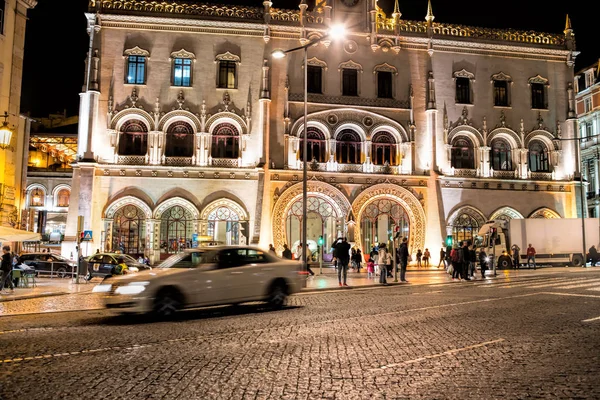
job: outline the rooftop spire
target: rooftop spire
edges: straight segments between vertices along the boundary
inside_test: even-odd
[[[568,14],[566,16],[566,21],[564,33],[566,34],[572,32],[572,28],[571,21]]]
[[[428,5],[427,14],[425,18],[425,20],[429,23],[431,23],[434,19],[435,18],[433,14],[432,9],[431,0],[428,0]]]
[[[399,9],[399,1],[397,0],[395,0],[394,11],[392,14],[393,17],[396,18],[400,18],[401,14],[402,15]]]

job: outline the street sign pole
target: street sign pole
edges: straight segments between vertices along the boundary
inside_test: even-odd
[[[78,216],[77,228],[77,261],[76,266],[77,264],[77,270],[75,275],[76,279],[75,283],[79,285],[79,273],[81,266],[81,261],[82,251],[81,247],[82,241],[82,235],[84,227],[84,217],[82,216]]]
[[[394,274],[394,282],[397,283],[398,281],[398,271],[396,257],[396,224],[392,225],[392,242],[391,240],[392,248],[392,263]]]

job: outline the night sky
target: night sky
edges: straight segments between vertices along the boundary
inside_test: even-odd
[[[69,116],[78,114],[79,97],[84,75],[84,62],[88,44],[84,14],[87,10],[88,0],[39,0],[38,5],[30,12],[26,35],[21,113],[30,112],[31,117],[40,117],[66,109]],[[594,63],[600,56],[598,48],[598,38],[594,36],[594,28],[598,22],[596,15],[581,3],[573,1],[555,4],[521,0],[505,0],[502,4],[475,0],[450,1],[431,0],[436,22],[452,23],[493,28],[510,28],[557,33],[561,33],[564,29],[566,13],[570,14],[577,44],[577,50],[581,52],[577,59],[576,71]],[[400,0],[399,4],[403,19],[423,20],[426,13],[427,0]],[[300,0],[272,0],[273,7],[296,9]],[[201,1],[225,4],[262,5],[262,0],[229,0],[225,1]],[[394,0],[379,0],[379,4],[389,15],[393,8]]]

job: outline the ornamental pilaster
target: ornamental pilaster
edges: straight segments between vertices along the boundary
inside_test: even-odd
[[[522,179],[528,179],[528,165],[527,161],[528,153],[528,149],[526,148],[521,148],[519,149],[518,150],[518,158],[519,156],[518,169],[519,177]]]
[[[101,244],[101,251],[106,252],[113,251],[112,246],[112,237],[114,220],[111,218],[102,218],[104,233],[104,240]]]

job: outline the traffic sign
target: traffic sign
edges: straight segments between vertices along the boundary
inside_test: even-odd
[[[92,241],[92,232],[91,230],[87,230],[83,232],[83,236],[82,241]]]

